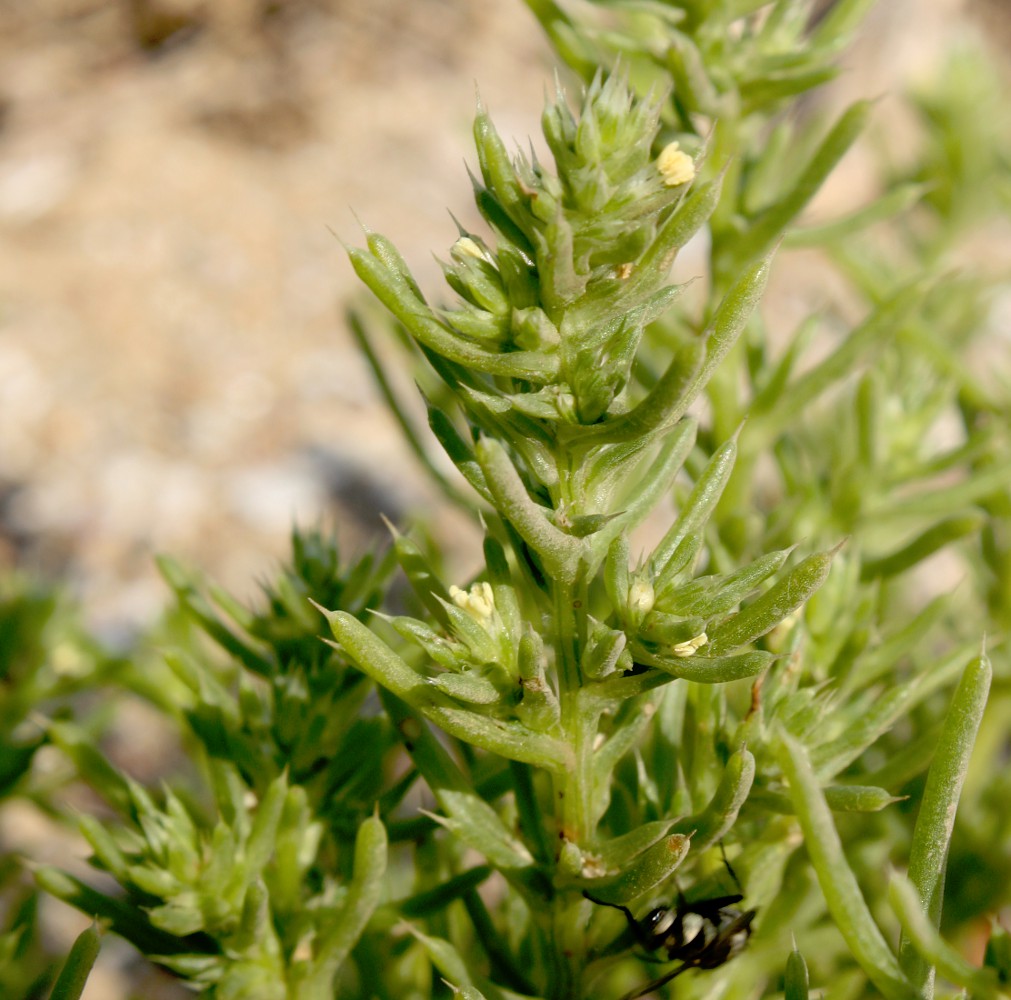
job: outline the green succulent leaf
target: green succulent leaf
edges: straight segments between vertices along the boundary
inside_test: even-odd
[[[852,870],[846,862],[842,846],[828,806],[806,753],[790,736],[781,732],[778,753],[780,764],[788,781],[797,817],[804,835],[804,842],[830,912],[852,953],[870,979],[884,996],[898,1000],[910,1000],[918,994],[902,971],[895,955],[889,947],[868,908]]]
[[[100,933],[93,923],[77,937],[50,994],[49,1000],[79,1000],[84,990],[90,973],[98,956],[100,948]]]

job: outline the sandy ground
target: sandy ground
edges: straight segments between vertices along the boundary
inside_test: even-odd
[[[0,567],[18,566],[66,581],[79,593],[94,625],[113,641],[154,616],[167,596],[152,567],[152,554],[165,549],[202,567],[241,595],[255,594],[256,579],[283,553],[291,521],[332,517],[350,547],[375,530],[377,509],[397,519],[421,510],[466,553],[469,530],[444,513],[401,442],[342,323],[342,309],[356,285],[336,235],[350,242],[360,239],[354,214],[395,240],[427,288],[438,287],[433,251],[442,254],[457,234],[447,210],[476,225],[463,163],[473,161],[469,132],[476,81],[502,132],[519,140],[537,131],[542,95],[552,73],[548,49],[521,0],[48,0],[0,1]],[[884,0],[835,97],[878,95],[934,73],[951,38],[985,21],[995,42],[1009,38],[1007,0]],[[126,996],[126,947],[109,941],[87,999]],[[857,157],[824,201],[852,202],[871,189]],[[794,281],[776,300],[787,313],[806,302]],[[168,997],[167,987],[133,983],[134,996]]]
[[[369,376],[343,329],[342,304],[356,282],[337,238],[360,240],[356,218],[394,237],[425,280],[436,283],[433,249],[449,246],[456,234],[447,210],[472,219],[465,168],[476,80],[506,133],[534,130],[548,69],[546,48],[519,0],[484,5],[435,0],[410,2],[165,4],[159,12],[182,23],[180,32],[156,48],[126,4],[67,2],[0,4],[4,72],[0,96],[0,469],[4,559],[74,581],[96,622],[107,628],[152,616],[165,595],[150,566],[153,551],[168,550],[193,560],[243,591],[280,551],[293,518],[314,520],[343,496],[342,533],[352,535],[382,507],[390,516],[430,507],[431,498],[378,401]]]

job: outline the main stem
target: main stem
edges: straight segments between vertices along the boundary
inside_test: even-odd
[[[554,779],[555,810],[560,848],[568,842],[585,849],[594,834],[592,760],[593,744],[596,733],[596,715],[586,711],[582,691],[580,656],[587,640],[586,579],[580,573],[574,582],[552,581],[556,664],[562,729],[573,754],[571,768]],[[551,919],[552,948],[558,959],[549,993],[553,1000],[581,1000],[581,971],[585,963],[585,931],[580,913],[584,901],[573,891],[562,890],[555,894]]]
[[[573,750],[573,766],[556,781],[556,815],[560,824],[560,833],[567,840],[580,845],[584,844],[591,834],[590,793],[590,766],[594,733],[588,732],[587,721],[581,707],[582,680],[579,662],[585,638],[585,581],[579,580],[571,585],[555,581],[553,588],[556,637],[556,660],[562,728],[566,741]]]

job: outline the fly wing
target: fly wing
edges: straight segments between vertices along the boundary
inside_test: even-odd
[[[699,900],[685,903],[682,908],[683,910],[697,913],[715,923],[720,923],[720,911],[728,907],[732,907],[744,898],[740,893],[726,896]]]
[[[751,934],[751,924],[757,912],[755,909],[741,912],[735,911],[731,914],[725,913],[721,914],[721,920],[716,934],[705,950],[692,962],[697,968],[708,969],[717,968],[731,959],[744,948]]]

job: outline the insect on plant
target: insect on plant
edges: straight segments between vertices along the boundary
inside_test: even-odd
[[[649,953],[666,950],[666,961],[681,962],[674,969],[624,996],[620,1000],[635,1000],[666,984],[688,969],[712,969],[720,967],[744,949],[751,934],[751,924],[758,910],[741,910],[736,906],[744,897],[740,893],[689,902],[681,893],[676,907],[656,907],[639,921],[626,906],[597,899],[584,891],[584,896],[595,904],[608,906],[622,912],[636,941]],[[736,883],[740,886],[735,873],[724,855],[724,863]]]

